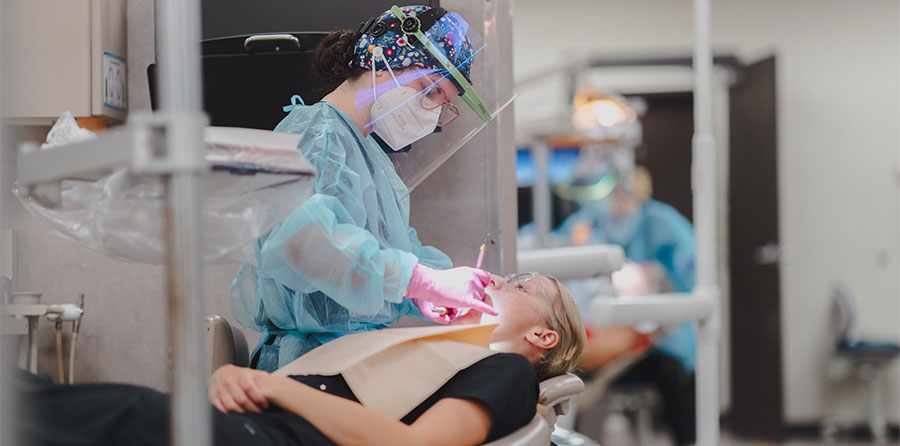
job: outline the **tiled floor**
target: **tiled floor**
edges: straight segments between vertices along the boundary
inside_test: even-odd
[[[777,443],[747,440],[741,440],[733,438],[724,433],[721,440],[721,446],[821,446],[825,445],[844,446],[872,445],[875,443],[867,442],[855,442],[841,441],[828,444],[824,443],[820,440],[789,440],[785,442]],[[898,446],[900,443],[892,442],[884,446]]]
[[[724,430],[721,434],[719,446],[855,446],[872,445],[876,443],[859,441],[837,441],[830,443],[826,443],[819,439],[793,439],[782,442],[772,442],[737,438]],[[651,434],[649,439],[641,442],[629,431],[623,431],[618,434],[614,432],[606,432],[604,438],[594,439],[600,442],[600,446],[670,446],[674,445],[666,431],[658,431]],[[900,446],[899,442],[890,442],[880,446]],[[580,444],[576,441],[570,444]]]

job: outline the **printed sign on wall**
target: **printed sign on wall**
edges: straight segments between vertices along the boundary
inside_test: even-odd
[[[113,109],[124,111],[127,103],[126,78],[126,64],[125,59],[105,51],[103,57],[103,104]]]

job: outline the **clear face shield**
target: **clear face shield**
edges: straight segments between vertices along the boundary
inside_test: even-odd
[[[484,41],[459,14],[435,8],[423,12],[394,6],[391,10],[394,17],[382,15],[377,22],[364,26],[379,44],[357,49],[370,52],[372,63],[368,67],[372,72],[374,88],[360,90],[355,98],[357,107],[372,106],[366,130],[374,133],[382,142],[400,177],[411,191],[481,130],[513,100],[513,84],[507,80],[498,82],[494,63],[490,53],[496,42]],[[376,70],[386,70],[389,76],[386,80],[376,80]],[[389,59],[398,57],[401,68],[397,68],[398,62],[389,63]],[[484,86],[477,93],[472,84]]]
[[[566,200],[582,203],[594,202],[605,199],[617,188],[621,188],[627,182],[635,168],[634,153],[633,148],[620,146],[615,147],[590,146],[580,149],[579,162],[575,168],[575,172],[571,182],[553,185],[553,191],[555,195]]]

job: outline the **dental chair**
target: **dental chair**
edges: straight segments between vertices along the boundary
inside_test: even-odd
[[[630,370],[633,365],[643,358],[644,354],[625,353],[589,376],[585,384],[585,390],[572,400],[572,406],[567,414],[560,416],[557,422],[557,426],[574,431],[582,432],[592,438],[601,438],[602,430],[595,432],[591,429],[579,429],[579,424],[582,428],[592,420],[582,420],[578,422],[578,415],[589,413],[591,409],[599,403],[604,396],[609,395],[613,382],[621,377]],[[651,417],[654,401],[645,397],[647,393],[647,388],[643,387],[638,389],[620,389],[612,393],[613,407],[618,412],[614,414],[622,416],[631,415],[635,422],[629,430],[634,431],[637,445],[650,444],[650,441],[641,441],[648,437],[642,434],[652,430],[652,424]]]
[[[551,436],[558,416],[568,413],[571,400],[582,392],[585,387],[581,379],[572,374],[565,374],[548,379],[540,383],[540,391],[541,399],[547,409],[544,414],[537,413],[530,423],[505,437],[487,444],[491,446],[546,446],[551,444]],[[210,376],[218,367],[229,363],[241,366],[248,366],[250,357],[247,343],[243,332],[235,328],[225,319],[216,315],[205,317],[207,362]]]

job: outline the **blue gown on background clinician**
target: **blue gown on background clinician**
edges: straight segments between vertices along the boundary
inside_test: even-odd
[[[636,263],[657,262],[664,268],[675,292],[691,292],[695,282],[695,238],[692,224],[672,206],[650,199],[640,204],[635,212],[621,218],[613,219],[609,199],[599,201],[583,203],[581,208],[566,219],[557,231],[561,234],[569,234],[575,224],[587,222],[592,229],[591,241],[595,243],[609,243],[622,246],[628,259]],[[696,354],[696,345],[692,321],[688,321],[667,332],[656,344],[663,351],[679,359],[686,372],[693,373]]]
[[[413,301],[402,296],[417,262],[440,270],[452,267],[449,257],[434,247],[422,246],[415,231],[409,224],[409,193],[381,146],[370,136],[364,135],[354,121],[329,103],[322,102],[309,106],[295,106],[276,128],[276,132],[302,134],[298,147],[318,171],[314,194],[284,221],[258,240],[256,248],[257,266],[243,265],[231,287],[232,312],[243,326],[275,336],[264,336],[254,355],[259,354],[257,368],[272,371],[314,348],[344,334],[377,328],[396,322],[404,315],[421,316]]]

